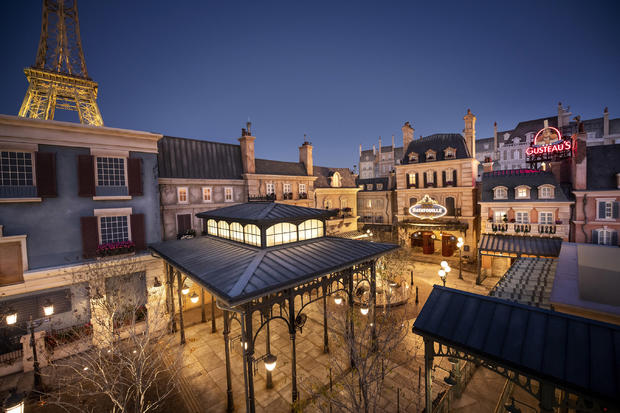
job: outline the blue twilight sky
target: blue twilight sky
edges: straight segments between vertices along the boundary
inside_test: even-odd
[[[401,126],[407,119],[414,124],[416,136],[440,132],[461,132],[467,107],[477,116],[477,138],[492,137],[493,122],[497,120],[500,130],[513,128],[518,121],[556,115],[558,100],[571,107],[572,112],[586,118],[602,116],[603,107],[609,106],[611,118],[620,117],[620,2],[614,1],[389,1],[194,1],[80,0],[79,7],[82,42],[90,76],[99,83],[99,104],[106,126],[152,131],[176,136],[235,142],[248,118],[253,122],[257,157],[295,161],[305,132],[314,146],[315,164],[350,167],[357,162],[358,144],[368,148],[381,137],[389,145],[393,133],[401,144]],[[16,115],[28,85],[22,69],[34,63],[40,33],[41,1],[4,2],[0,16],[0,77],[0,113]]]

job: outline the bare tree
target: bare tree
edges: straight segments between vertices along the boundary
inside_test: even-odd
[[[46,401],[69,412],[85,411],[92,412],[129,412],[142,413],[158,411],[175,390],[176,379],[181,367],[181,352],[172,335],[167,334],[166,323],[166,305],[162,287],[146,288],[144,266],[136,257],[127,263],[111,262],[93,263],[74,277],[80,282],[87,282],[90,287],[90,317],[93,329],[74,329],[68,333],[74,335],[65,341],[89,343],[85,350],[70,354],[56,354],[56,361],[50,361],[47,380],[53,386],[46,395]],[[62,347],[58,346],[53,352],[63,352]]]

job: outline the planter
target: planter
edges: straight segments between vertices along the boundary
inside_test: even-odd
[[[127,255],[135,253],[135,244],[131,241],[125,241],[121,242],[101,244],[97,247],[96,253],[98,258],[103,258],[107,257],[116,256]]]

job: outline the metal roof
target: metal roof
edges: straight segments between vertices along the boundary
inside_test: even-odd
[[[204,236],[186,240],[176,240],[161,242],[149,247],[169,263],[187,275],[193,280],[231,306],[239,305],[254,299],[292,287],[322,276],[380,256],[400,246],[394,244],[378,243],[330,237],[324,237],[263,249],[209,236]]]
[[[483,234],[479,244],[479,250],[482,252],[495,252],[514,253],[520,255],[528,255],[548,257],[555,257],[559,256],[562,243],[562,239],[558,238],[526,236],[491,234]]]
[[[521,202],[525,203],[534,201],[541,202],[570,202],[567,198],[552,172],[529,169],[515,169],[511,170],[501,170],[483,173],[482,180],[481,202]],[[549,199],[539,198],[538,187],[545,184],[554,186],[554,197]],[[530,197],[525,199],[516,199],[516,187],[524,185],[531,187]],[[507,188],[507,199],[494,199],[494,187],[503,186]]]
[[[448,133],[446,134],[435,134],[411,141],[402,160],[402,164],[408,164],[409,162],[408,156],[411,152],[418,154],[418,161],[415,163],[422,163],[426,162],[426,153],[428,150],[432,150],[436,152],[436,160],[439,161],[444,160],[444,150],[450,147],[456,149],[456,159],[462,159],[471,157],[464,138],[461,134]]]
[[[256,158],[255,161],[255,174],[279,175],[300,176],[307,176],[307,172],[303,163],[299,162],[278,161],[274,160],[260,159]]]
[[[314,188],[331,188],[331,178],[335,172],[339,173],[341,177],[341,188],[356,188],[355,176],[350,169],[346,168],[334,168],[330,167],[314,166],[313,169],[313,173],[317,178],[314,183]]]
[[[620,144],[615,144],[611,145],[603,145],[587,147],[587,190],[616,190],[618,187],[616,174],[620,171],[619,162],[620,164]]]
[[[454,347],[480,358],[565,387],[584,394],[616,403],[620,402],[620,326],[519,304],[498,299],[443,287],[435,286],[414,324],[413,332]]]
[[[242,179],[243,170],[240,147],[239,145],[164,136],[158,143],[158,165],[160,178],[203,179]]]
[[[491,296],[532,306],[550,309],[550,299],[558,260],[551,258],[528,257],[516,259],[509,269],[494,287],[489,294]]]
[[[265,223],[291,221],[315,218],[320,219],[335,215],[336,212],[329,210],[304,207],[287,204],[271,202],[247,202],[196,214],[197,217],[205,219],[216,219],[233,220],[248,223]]]

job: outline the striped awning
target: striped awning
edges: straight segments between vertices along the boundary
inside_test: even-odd
[[[483,234],[479,246],[479,253],[490,252],[498,252],[510,254],[548,257],[558,257],[560,252],[562,242],[561,238],[540,237],[530,236],[502,235],[493,234]]]

